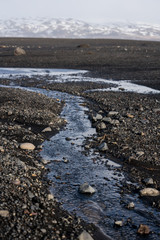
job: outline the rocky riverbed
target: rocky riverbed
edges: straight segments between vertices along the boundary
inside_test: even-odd
[[[42,148],[42,142],[57,132],[67,123],[59,117],[62,108],[65,103],[45,97],[41,94],[14,89],[0,88],[0,120],[1,130],[0,141],[1,197],[0,214],[1,228],[0,239],[77,239],[85,230],[95,239],[107,239],[93,225],[89,224],[63,210],[60,205],[48,191],[49,181],[44,177],[47,172],[45,165],[39,155]],[[124,92],[121,88],[119,92],[86,92],[86,90],[100,88],[110,88],[111,85],[103,83],[59,83],[34,79],[22,78],[14,78],[14,84],[62,91],[86,97],[86,104],[89,108],[88,115],[97,131],[97,136],[86,140],[86,147],[94,149],[104,156],[123,164],[124,170],[130,173],[130,178],[144,186],[160,190],[160,180],[159,176],[160,160],[159,146],[160,134],[160,124],[159,120],[160,108],[160,94],[150,95]],[[159,67],[157,59],[159,43],[153,43],[128,41],[108,42],[103,41],[97,42],[91,41],[87,48],[83,46],[77,48],[79,41],[73,42],[67,42],[67,46],[62,49],[63,41],[59,43],[50,51],[49,44],[39,40],[40,49],[35,44],[35,40],[18,42],[20,46],[26,48],[31,45],[28,56],[11,56],[14,48],[16,39],[1,39],[1,44],[6,44],[7,48],[1,48],[2,55],[1,66],[19,67],[23,66],[42,67],[61,67],[85,69],[93,70],[85,76],[104,77],[111,77],[135,80],[139,79],[138,84],[142,83],[147,86],[151,86],[155,89],[159,89]],[[141,196],[154,207],[160,208],[160,196]],[[7,79],[0,79],[0,84],[12,84],[13,80]],[[32,143],[31,149],[22,149],[21,143]],[[122,191],[136,191],[124,184]],[[74,63],[72,55],[78,56]],[[56,57],[52,55],[51,51],[55,51]],[[66,58],[60,61],[60,55]],[[102,50],[103,58],[99,61]],[[155,67],[152,62],[156,62]],[[113,61],[108,62],[109,58]]]
[[[0,235],[0,239],[77,239],[80,234],[85,234],[85,230],[92,235],[95,231],[95,227],[85,223],[78,218],[62,210],[60,203],[58,203],[48,189],[49,181],[44,177],[48,170],[45,166],[46,162],[43,162],[39,154],[42,148],[41,144],[44,140],[64,126],[65,121],[58,116],[64,103],[60,103],[56,100],[48,98],[43,95],[24,91],[17,89],[0,88],[0,123],[1,127],[0,144],[0,179],[1,183],[0,220],[1,230]],[[49,128],[53,131],[48,133],[47,130]],[[21,143],[28,143],[24,147]]]

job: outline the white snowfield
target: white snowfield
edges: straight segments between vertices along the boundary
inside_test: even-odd
[[[83,21],[76,20],[72,19],[56,19],[54,18],[50,19],[44,18],[30,19],[26,19],[25,18],[21,19],[0,20],[0,37],[27,37],[62,38],[105,38],[124,39],[128,39],[151,40],[155,40],[160,41],[160,25],[154,25],[135,23],[110,23],[102,25],[89,24]]]

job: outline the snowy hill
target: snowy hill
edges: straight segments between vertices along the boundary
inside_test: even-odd
[[[20,19],[4,20],[0,20],[0,37],[33,37],[56,38],[100,38],[133,39],[152,40],[156,40],[160,41],[160,25],[135,24],[130,23],[128,24],[121,24],[119,23],[115,24],[97,25],[89,24],[85,22],[77,20],[71,19],[50,19],[42,18],[40,19]]]

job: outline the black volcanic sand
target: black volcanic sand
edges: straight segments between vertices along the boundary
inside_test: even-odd
[[[1,209],[10,211],[6,217],[0,217],[1,221],[6,224],[1,225],[1,239],[8,239],[31,239],[69,239],[75,239],[85,229],[93,235],[94,227],[83,222],[63,211],[57,202],[48,199],[47,181],[42,181],[43,172],[47,171],[37,155],[41,148],[40,144],[49,136],[41,132],[45,127],[51,126],[53,135],[66,122],[58,117],[63,104],[40,95],[17,90],[0,88],[0,113],[1,135],[0,139],[1,163],[1,177],[2,186]],[[101,153],[124,164],[124,169],[130,172],[131,177],[142,183],[149,177],[153,178],[154,182],[153,186],[160,190],[160,179],[159,175],[160,163],[160,123],[159,119],[160,113],[160,94],[150,95],[120,92],[95,92],[86,93],[85,90],[97,88],[97,83],[70,83],[60,84],[34,80],[22,79],[14,79],[21,86],[36,86],[47,89],[64,91],[85,97],[90,110],[88,113],[93,125],[97,130],[97,139],[87,139],[89,146],[97,149],[104,140],[108,146],[108,150]],[[86,76],[119,79],[129,79],[153,88],[160,89],[160,42],[155,42],[112,40],[94,40],[34,39],[15,39],[5,38],[0,40],[0,67],[64,68],[90,70]],[[34,143],[37,148],[33,151],[23,151],[19,149],[19,144],[24,141]],[[14,56],[13,52],[16,46],[24,47],[27,54],[23,56]],[[160,207],[160,199],[158,198],[150,201],[155,206]],[[95,120],[94,116],[98,113],[102,116],[102,120]],[[9,84],[10,80],[1,80],[0,84]],[[98,84],[99,88],[110,87],[106,84]],[[110,116],[112,110],[118,113]],[[103,121],[105,128],[101,127]],[[55,119],[53,125],[51,119]],[[96,237],[93,239],[101,239]]]
[[[159,58],[160,54],[160,42],[139,41],[123,40],[87,39],[38,39],[6,38],[0,38],[0,67],[25,67],[48,68],[63,68],[91,70],[90,74],[94,77],[100,77],[108,79],[112,78],[115,79],[139,80],[138,82],[157,89],[160,89],[159,79],[160,81],[160,62]],[[13,53],[16,46],[22,47],[26,50],[27,54],[26,56],[19,56],[15,57]]]

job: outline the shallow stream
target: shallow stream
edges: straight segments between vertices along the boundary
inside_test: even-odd
[[[127,174],[123,172],[122,166],[100,155],[98,151],[91,149],[87,151],[84,149],[86,137],[94,137],[96,133],[95,129],[91,127],[91,124],[86,113],[87,109],[84,106],[85,99],[65,93],[53,91],[48,91],[34,88],[29,90],[42,93],[50,97],[53,97],[65,101],[65,105],[61,114],[61,117],[65,118],[68,122],[65,128],[49,140],[44,142],[43,146],[43,150],[41,154],[44,159],[52,161],[48,166],[50,170],[48,177],[53,183],[50,190],[59,201],[62,202],[64,208],[69,211],[75,213],[87,221],[97,224],[103,231],[105,233],[116,240],[125,239],[129,240],[142,239],[142,237],[137,234],[137,229],[140,224],[145,224],[149,226],[152,232],[150,235],[145,236],[145,239],[151,240],[160,238],[160,212],[144,203],[139,197],[138,193],[131,194],[126,194],[122,192],[123,187],[125,182],[131,185],[136,185],[135,183],[127,182]],[[87,182],[96,189],[96,193],[92,195],[84,195],[79,193],[78,187],[85,182]],[[135,208],[130,210],[125,207],[129,202],[134,202]],[[119,220],[123,222],[123,227],[118,227],[114,226],[115,220]],[[58,75],[59,80],[65,76]]]

